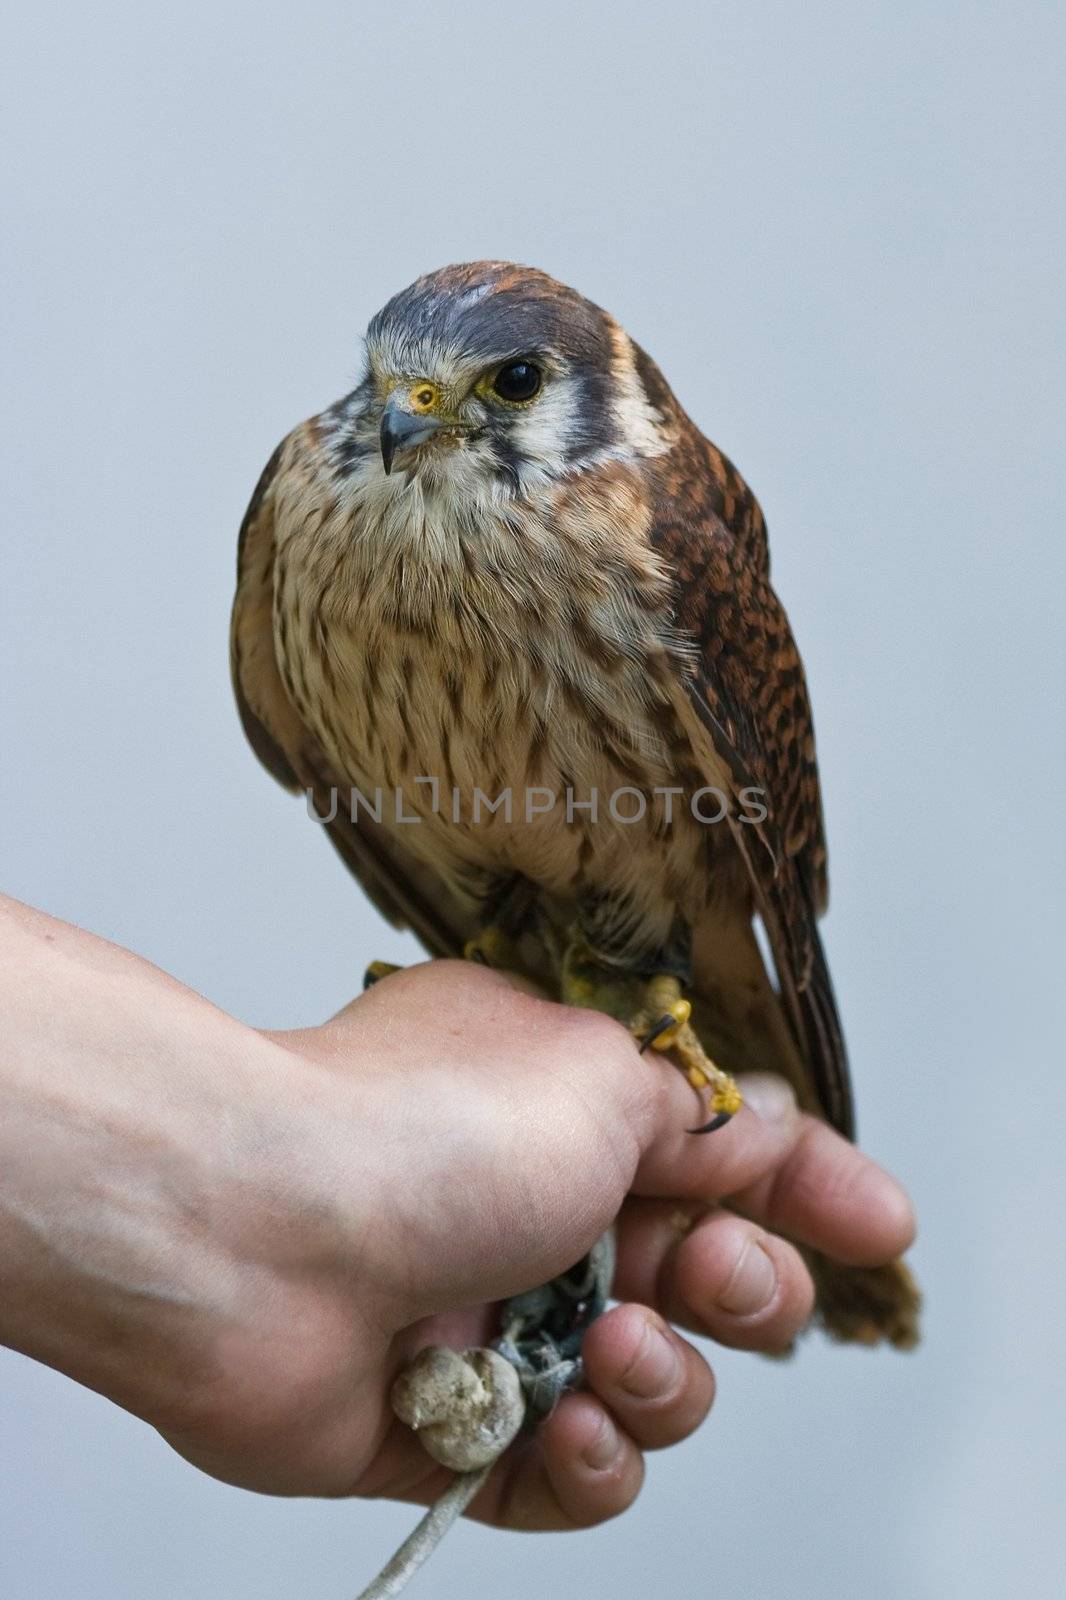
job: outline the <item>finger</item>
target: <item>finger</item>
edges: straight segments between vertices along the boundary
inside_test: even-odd
[[[615,1293],[656,1307],[664,1317],[731,1347],[773,1353],[787,1349],[810,1319],[814,1302],[814,1287],[802,1257],[793,1246],[729,1211],[680,1208],[672,1202],[631,1200],[619,1220]]]
[[[572,1393],[564,1396],[530,1442],[508,1453],[472,1505],[471,1515],[500,1525],[529,1530],[562,1530],[587,1527],[621,1514],[634,1502],[644,1479],[643,1458],[634,1442],[622,1431],[601,1402],[589,1393]]]
[[[677,1069],[671,1069],[662,1086],[663,1110],[659,1118],[657,1137],[640,1162],[634,1186],[636,1193],[716,1201],[756,1181],[783,1160],[797,1137],[801,1116],[793,1093],[786,1081],[772,1074],[750,1074],[738,1080],[745,1102],[727,1124],[707,1135],[695,1136],[690,1132],[700,1108],[696,1097]]]
[[[916,1229],[914,1211],[908,1195],[896,1179],[818,1118],[802,1116],[792,1122],[793,1136],[782,1157],[764,1173],[730,1194],[731,1206],[766,1227],[814,1247],[844,1264],[877,1266],[903,1253],[914,1240]]]
[[[751,1074],[739,1080],[746,1103],[729,1124],[703,1139],[681,1132],[659,1138],[642,1162],[634,1188],[640,1194],[709,1200],[729,1199],[730,1205],[764,1227],[782,1232],[847,1264],[875,1265],[901,1254],[914,1239],[914,1215],[908,1196],[896,1180],[826,1124],[799,1111],[791,1090],[784,1080],[769,1074]]]
[[[704,1358],[645,1305],[629,1304],[616,1307],[596,1320],[585,1335],[582,1350],[587,1384],[611,1411],[617,1423],[643,1450],[668,1447],[691,1434],[706,1417],[714,1397],[714,1377]]]
[[[620,1514],[635,1500],[644,1479],[643,1459],[635,1443],[622,1431],[599,1399],[585,1392],[565,1395],[548,1419],[529,1437],[522,1437],[508,1448],[465,1513],[470,1518],[497,1526],[535,1531],[558,1531],[587,1527]],[[374,1464],[353,1484],[348,1478],[342,1492],[407,1500],[430,1506],[454,1480],[454,1474],[434,1462],[408,1430],[398,1424],[390,1432]]]

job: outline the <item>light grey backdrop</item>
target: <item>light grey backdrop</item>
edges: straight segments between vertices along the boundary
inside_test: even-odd
[[[1063,1203],[1062,975],[1063,635],[1061,9],[1054,4],[660,4],[628,17],[615,5],[105,3],[88,8],[38,3],[9,13],[6,56],[3,551],[0,591],[0,886],[132,947],[248,1020],[281,1026],[321,1018],[348,998],[366,957],[413,953],[371,914],[301,810],[260,772],[239,734],[227,687],[226,632],[237,523],[260,468],[284,430],[347,388],[368,314],[420,271],[450,260],[498,254],[541,265],[609,307],[659,359],[689,409],[736,460],[764,500],[778,574],[813,680],[832,852],[830,950],[857,1071],[863,1140],[914,1186],[923,1226],[915,1257],[929,1294],[926,1344],[913,1358],[806,1346],[790,1366],[721,1353],[717,1411],[697,1439],[653,1462],[642,1501],[624,1520],[592,1534],[521,1539],[464,1527],[418,1589],[422,1595],[833,1597],[1052,1596],[1061,1578]],[[10,1355],[0,1361],[0,1593],[11,1600],[346,1600],[411,1523],[410,1508],[262,1500],[201,1478],[140,1424],[50,1372]]]

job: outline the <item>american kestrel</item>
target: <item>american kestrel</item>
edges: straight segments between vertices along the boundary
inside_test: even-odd
[[[709,1091],[712,1125],[738,1104],[729,1073],[763,1067],[787,1076],[804,1105],[853,1137],[853,1110],[844,1042],[816,920],[827,904],[826,851],[810,708],[801,660],[770,578],[765,519],[738,470],[695,428],[652,359],[600,308],[539,271],[493,261],[431,272],[391,299],[367,329],[365,374],[352,392],[287,435],[262,473],[241,529],[232,634],[233,676],[245,731],[261,760],[284,786],[307,790],[337,849],[385,917],[411,928],[433,955],[475,954],[524,969],[564,1001],[600,1006],[631,1022]],[[836,1337],[909,1346],[917,1336],[918,1294],[904,1265],[851,1269],[813,1258],[821,1321]],[[756,919],[766,934],[772,978],[755,933]]]

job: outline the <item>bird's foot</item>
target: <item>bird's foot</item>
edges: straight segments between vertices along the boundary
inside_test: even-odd
[[[514,942],[506,931],[497,924],[488,924],[464,944],[463,958],[496,969],[517,969],[520,965],[520,959]]]
[[[382,979],[402,969],[398,964],[373,959],[368,965],[364,974],[362,987],[364,992]]]
[[[680,980],[673,974],[660,973],[648,980],[645,987],[644,1004],[629,1021],[630,1030],[639,1041],[642,1053],[649,1048],[673,1053],[689,1083],[701,1097],[706,1095],[710,1116],[707,1122],[689,1131],[701,1133],[713,1131],[728,1122],[742,1104],[742,1095],[733,1077],[718,1067],[707,1054],[691,1022],[691,1003],[682,996]]]
[[[682,995],[682,984],[676,974],[663,972],[644,979],[603,963],[580,941],[575,941],[567,952],[562,968],[561,997],[565,1003],[601,1010],[623,1022],[639,1042],[642,1053],[649,1048],[670,1053],[700,1098],[706,1096],[710,1118],[692,1132],[707,1133],[725,1124],[740,1107],[743,1100],[735,1080],[711,1061],[691,1023],[692,1004]]]
[[[497,925],[487,925],[478,934],[467,941],[462,950],[463,959],[498,969],[514,968],[518,965],[517,954],[513,942],[505,931]],[[382,979],[402,969],[398,964],[373,959],[368,965],[365,971],[362,985],[364,992]]]

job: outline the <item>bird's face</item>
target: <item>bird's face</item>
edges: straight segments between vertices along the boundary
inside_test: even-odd
[[[540,272],[503,263],[485,262],[446,268],[422,278],[393,298],[371,322],[367,336],[368,373],[362,388],[364,425],[373,426],[384,473],[403,472],[444,488],[476,487],[516,492],[615,454],[659,452],[662,420],[642,387],[629,339],[604,311]]]

